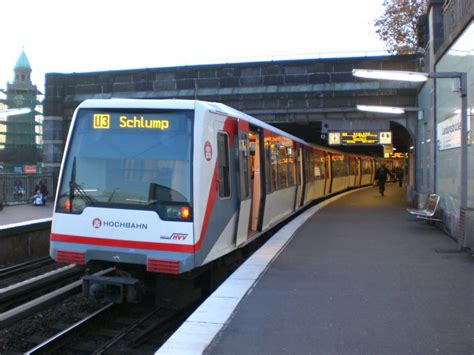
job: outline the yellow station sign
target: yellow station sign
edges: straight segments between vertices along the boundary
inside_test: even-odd
[[[329,145],[376,145],[380,144],[383,145],[387,144],[391,144],[391,132],[385,132],[363,131],[343,131],[339,132],[328,132],[328,141]]]
[[[341,144],[352,145],[360,144],[364,145],[369,144],[378,144],[379,140],[379,132],[372,132],[366,131],[360,132],[354,131],[352,132],[341,132]]]

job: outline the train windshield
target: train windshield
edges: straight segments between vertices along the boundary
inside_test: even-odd
[[[191,165],[192,159],[192,132],[194,111],[188,110],[159,111],[155,110],[145,111],[117,111],[81,109],[77,115],[62,175],[57,206],[57,212],[81,213],[86,206],[147,209],[155,210],[162,216],[169,219],[179,219],[182,206],[192,207]]]

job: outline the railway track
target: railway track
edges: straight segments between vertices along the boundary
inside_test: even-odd
[[[74,265],[70,265],[60,269],[0,290],[0,309],[4,313],[0,313],[0,329],[16,322],[33,314],[46,307],[81,291],[82,281],[78,278],[85,273],[83,269]],[[110,268],[96,273],[98,275],[104,275],[114,270],[114,268]],[[71,279],[76,280],[71,283]],[[49,290],[51,292],[43,294]]]
[[[12,280],[16,280],[20,277],[25,278],[38,274],[38,270],[57,267],[58,264],[48,256],[41,258],[37,259],[28,261],[10,266],[6,267],[0,269],[0,288],[6,287],[5,285],[12,282]]]
[[[132,307],[125,305],[108,304],[96,312],[88,316],[28,351],[25,354],[71,353],[98,354],[133,353],[141,354],[154,353],[168,335],[168,332],[175,328],[180,321],[189,314],[194,307],[187,307],[180,310],[165,306],[155,306],[153,302],[147,302]]]
[[[73,265],[66,265],[44,273],[36,274],[34,277],[13,283],[6,287],[0,288],[0,312],[4,312],[45,294],[78,279],[84,272],[84,268]]]

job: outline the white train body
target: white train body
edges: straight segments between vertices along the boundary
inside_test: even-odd
[[[375,163],[373,158],[345,154],[309,144],[276,128],[222,104],[188,100],[115,100],[87,100],[77,108],[72,121],[61,170],[52,228],[50,253],[52,258],[61,262],[85,264],[91,261],[143,265],[151,272],[178,274],[195,269],[244,245],[313,200],[350,188],[373,183]]]

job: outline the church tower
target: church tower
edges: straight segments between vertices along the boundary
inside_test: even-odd
[[[38,104],[37,95],[40,94],[36,87],[31,80],[31,74],[32,70],[28,59],[23,49],[14,67],[14,79],[12,83],[7,83],[6,98],[3,102],[9,109],[16,108],[30,108],[30,113],[20,115],[8,116],[6,122],[6,135],[4,148],[0,153],[0,160],[8,165],[17,166],[28,164],[37,164],[39,157],[39,144],[37,126],[41,125],[35,120],[36,114],[35,109]]]

